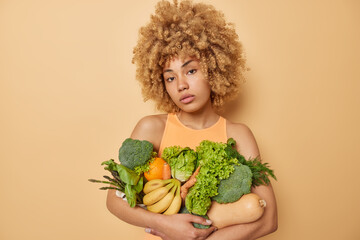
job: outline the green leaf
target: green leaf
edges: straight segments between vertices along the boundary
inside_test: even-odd
[[[134,190],[132,185],[128,184],[125,187],[125,193],[127,201],[130,206],[131,207],[135,207],[136,205],[136,191]]]
[[[230,138],[227,140],[227,144],[231,146],[235,146],[236,145],[236,141],[232,138]]]
[[[102,162],[101,166],[102,165],[106,165],[104,169],[110,171],[114,179],[107,176],[103,177],[110,181],[102,181],[91,179],[88,180],[92,182],[106,183],[117,186],[115,187],[102,187],[103,190],[108,189],[116,189],[125,193],[128,204],[132,207],[136,206],[137,201],[140,203],[142,200],[142,195],[141,197],[144,182],[143,177],[139,175],[134,171],[128,168],[123,165],[117,163],[112,159]]]
[[[116,169],[119,175],[119,178],[124,182],[127,184],[134,185],[136,185],[140,178],[140,176],[138,175],[132,170],[122,165],[118,164],[117,166],[116,164]]]
[[[108,166],[103,169],[111,171],[116,170],[116,165],[117,165],[119,164],[115,163],[113,159],[110,159],[110,160],[102,162],[101,165],[106,165]]]
[[[142,191],[143,187],[143,181],[144,183],[143,179],[145,178],[141,177],[137,184],[134,186],[134,191],[135,189],[136,193],[140,193]]]

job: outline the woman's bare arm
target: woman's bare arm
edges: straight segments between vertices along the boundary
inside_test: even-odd
[[[109,211],[117,217],[122,220],[130,224],[141,227],[155,227],[150,224],[156,224],[156,221],[158,218],[157,214],[152,213],[143,209],[139,207],[131,208],[128,203],[115,195],[115,190],[109,189],[107,196],[107,200],[106,204]],[[130,137],[134,139],[145,140],[153,143],[156,151],[156,144],[159,144],[159,136],[162,132],[161,131],[163,128],[162,120],[161,116],[147,116],[140,120],[135,127]]]

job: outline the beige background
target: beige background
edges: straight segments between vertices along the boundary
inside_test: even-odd
[[[118,147],[131,131],[138,119],[145,115],[156,113],[151,103],[143,103],[138,85],[134,78],[134,67],[131,63],[132,49],[136,42],[138,28],[148,21],[156,1],[100,1],[90,0],[72,1],[68,0],[48,1],[44,0],[20,1],[1,0],[0,5],[0,99],[1,109],[0,126],[1,136],[0,187],[0,239],[8,240],[33,239],[41,240],[86,239],[141,239],[143,229],[131,226],[118,220],[107,211],[105,205],[105,193],[97,189],[99,185],[88,183],[87,178],[100,178],[106,173],[100,165],[102,161],[117,157]],[[210,0],[216,7],[224,12],[228,20],[235,23],[247,54],[248,64],[252,69],[237,104],[227,116],[247,124],[254,132],[264,159],[275,169],[278,181],[273,183],[279,207],[279,231],[263,239],[295,240],[314,239],[360,239],[359,173],[360,71],[360,2],[355,0],[313,0],[309,1],[265,0],[248,1]]]

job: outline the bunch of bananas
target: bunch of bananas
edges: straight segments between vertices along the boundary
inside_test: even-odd
[[[144,185],[143,191],[145,195],[143,199],[143,203],[147,206],[147,210],[156,213],[162,213],[166,215],[170,215],[178,213],[181,207],[182,201],[180,194],[180,182],[176,179],[171,179],[165,180],[159,179],[155,179],[148,182]]]

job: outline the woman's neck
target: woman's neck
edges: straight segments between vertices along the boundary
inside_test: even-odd
[[[200,130],[198,129],[203,129],[208,128],[215,124],[218,120],[219,116],[211,107],[200,111],[194,112],[185,112],[181,110],[178,112],[176,114],[179,120],[186,126],[190,128]]]

